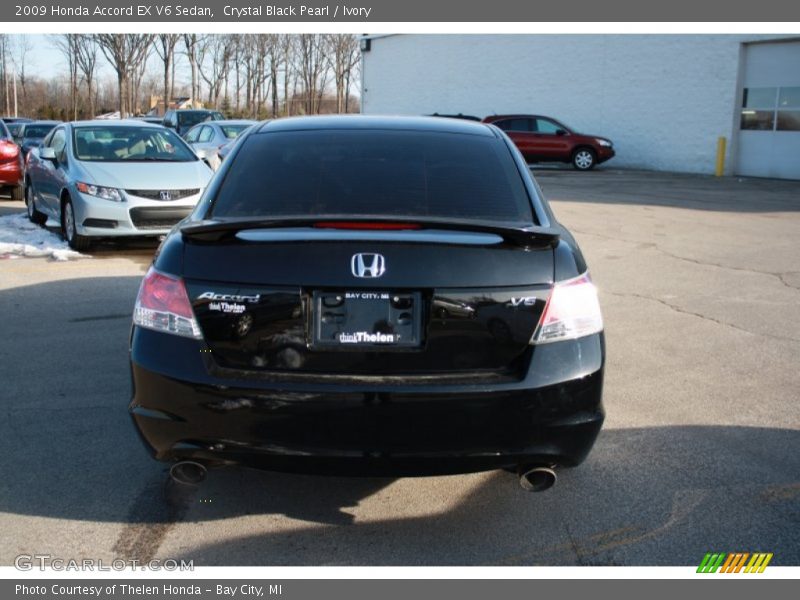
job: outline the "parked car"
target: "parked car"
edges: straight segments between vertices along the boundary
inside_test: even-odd
[[[603,137],[578,133],[553,118],[536,115],[495,115],[484,118],[483,122],[492,124],[503,130],[512,140],[528,162],[557,162],[572,163],[575,169],[583,171],[589,170],[615,156],[615,152],[611,141]]]
[[[21,150],[14,140],[5,123],[0,120],[0,188],[4,188],[9,190],[12,200],[22,200],[24,196],[23,179],[23,162]]]
[[[18,138],[23,157],[27,157],[29,151],[33,148],[39,146],[44,138],[58,125],[63,121],[46,120],[26,122],[20,131]]]
[[[206,122],[196,125],[185,134],[184,139],[196,150],[201,150],[205,152],[209,164],[215,171],[219,166],[222,160],[218,153],[221,148],[234,140],[242,133],[257,122],[252,120],[220,120]]]
[[[25,183],[27,210],[31,221],[41,224],[50,218],[60,225],[65,238],[73,248],[80,250],[87,247],[93,237],[154,236],[163,235],[192,211],[212,174],[208,167],[177,134],[161,126],[130,120],[95,120],[61,124],[50,133],[39,148],[34,148],[28,156]]]
[[[175,462],[170,471],[178,486],[200,482],[208,465],[243,464],[267,469],[394,476],[465,472],[501,468],[517,469],[524,488],[543,490],[555,481],[554,465],[573,466],[585,459],[605,419],[601,399],[604,358],[603,326],[597,296],[580,249],[569,231],[558,223],[514,145],[499,129],[471,121],[412,117],[329,116],[280,119],[252,127],[238,141],[194,212],[167,236],[141,285],[135,304],[130,349],[133,389],[130,413],[146,446],[156,459]]]
[[[171,109],[165,113],[162,124],[164,126],[174,130],[183,137],[190,129],[199,123],[210,121],[223,120],[223,115],[218,111],[203,109]]]
[[[14,140],[19,140],[19,134],[24,124],[33,121],[33,119],[22,117],[3,117],[1,120],[5,123],[8,130]]]

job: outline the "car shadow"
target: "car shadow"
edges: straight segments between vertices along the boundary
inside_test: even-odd
[[[795,525],[800,511],[800,431],[746,427],[676,426],[604,430],[587,462],[578,468],[560,471],[556,487],[536,495],[520,489],[513,474],[500,472],[370,484],[356,480],[281,475],[232,469],[229,473],[213,473],[186,519],[199,523],[247,514],[267,519],[276,514],[309,516],[311,522],[335,510],[353,513],[353,520],[322,528],[312,523],[296,523],[284,530],[224,537],[212,543],[201,543],[179,555],[200,565],[312,565],[317,564],[398,565],[695,565],[707,551],[774,551],[776,564],[798,564],[800,547]],[[408,514],[384,510],[387,496],[399,504],[417,506]],[[362,496],[356,510],[342,506],[366,492],[375,497]]]

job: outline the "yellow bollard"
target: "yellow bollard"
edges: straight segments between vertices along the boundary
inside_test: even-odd
[[[715,174],[718,178],[724,175],[724,171],[726,148],[727,141],[725,137],[719,137],[717,143],[716,163]]]

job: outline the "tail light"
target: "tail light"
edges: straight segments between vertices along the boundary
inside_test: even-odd
[[[19,156],[20,150],[18,146],[14,143],[6,140],[0,140],[0,160],[8,160],[15,159]]]
[[[142,281],[136,301],[133,319],[135,325],[154,330],[196,339],[202,339],[202,333],[193,313],[186,289],[182,280],[162,273],[151,267]]]
[[[575,278],[558,283],[554,286],[531,342],[533,344],[538,344],[578,338],[597,333],[603,330],[603,324],[598,297],[597,290],[587,272]]]

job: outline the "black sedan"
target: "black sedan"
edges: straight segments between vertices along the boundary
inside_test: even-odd
[[[237,143],[193,213],[165,239],[143,281],[136,301],[130,347],[134,391],[129,413],[153,457],[174,463],[172,477],[185,484],[200,481],[208,466],[232,464],[303,472],[393,476],[454,473],[502,468],[518,470],[524,488],[544,490],[555,481],[555,467],[579,465],[590,450],[605,418],[601,400],[604,362],[603,324],[596,291],[574,238],[555,218],[515,145],[499,128],[463,120],[342,116],[282,119],[254,126]]]

